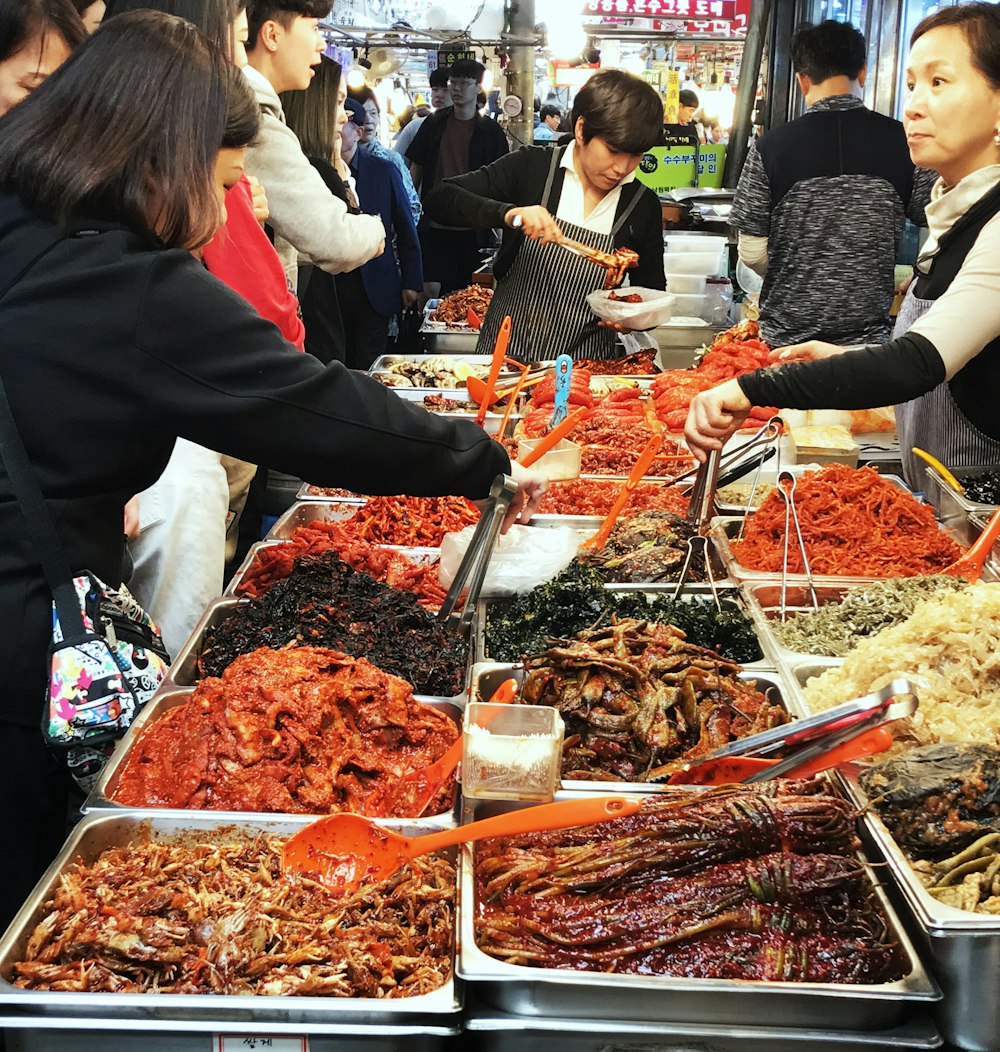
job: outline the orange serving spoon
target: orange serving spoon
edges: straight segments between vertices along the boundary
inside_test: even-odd
[[[939,572],[944,574],[964,578],[973,584],[980,580],[984,564],[1000,535],[1000,508],[991,517],[982,533],[966,553],[950,566]]]
[[[513,836],[524,833],[587,825],[633,814],[642,808],[643,799],[617,796],[602,796],[529,807],[443,831],[415,837],[403,836],[358,815],[340,814],[324,817],[300,830],[287,841],[282,850],[282,873],[308,876],[345,895],[386,879],[413,858],[462,843],[493,837]]]
[[[425,768],[408,773],[399,778],[390,791],[392,799],[400,801],[412,812],[412,817],[420,817],[453,773],[462,757],[463,749],[463,736],[461,732],[454,743],[435,761]],[[519,682],[514,677],[504,681],[489,700],[490,704],[507,704],[517,696]],[[414,793],[411,801],[408,795]]]
[[[469,376],[465,381],[469,394],[474,401],[481,404],[485,401],[488,392],[486,382],[474,376]],[[516,387],[510,387],[494,391],[490,400],[490,404],[494,404],[510,395],[518,393]],[[534,386],[546,378],[546,372],[526,377],[524,383],[520,385],[522,390]]]
[[[499,375],[505,359],[510,340],[512,324],[512,316],[506,315],[503,320],[495,341],[490,368],[486,385],[486,396],[481,402],[476,419],[477,424],[482,426],[494,392]]]
[[[687,764],[668,778],[667,784],[713,786],[745,782],[753,776],[758,780],[766,779],[764,773],[783,761],[756,757],[731,756]],[[782,777],[802,779],[843,764],[888,750],[893,745],[894,737],[889,727],[879,726],[865,732],[785,773]]]
[[[591,414],[592,410],[587,406],[579,406],[560,423],[545,435],[534,449],[518,461],[522,467],[529,467],[555,446],[579,424]]]
[[[662,446],[664,435],[662,431],[651,436],[631,471],[598,531],[584,542],[581,547],[587,549],[600,549],[604,547],[617,520],[639,482]]]

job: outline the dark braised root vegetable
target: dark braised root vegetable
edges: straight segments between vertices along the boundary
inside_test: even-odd
[[[639,814],[592,827],[483,842],[476,850],[476,944],[486,952],[514,964],[635,974],[771,980],[868,983],[888,982],[905,974],[906,962],[890,936],[866,873],[855,857],[854,816],[842,800],[825,795],[797,795],[805,786],[788,782],[765,791],[745,787],[698,796],[673,793],[647,801]]]

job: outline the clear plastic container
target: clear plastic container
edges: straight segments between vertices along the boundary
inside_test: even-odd
[[[558,481],[574,479],[580,475],[582,458],[582,448],[577,444],[567,439],[563,439],[531,465],[530,470],[544,475],[549,481]],[[524,459],[543,439],[536,438],[532,439],[521,439],[518,443],[518,460]]]
[[[711,251],[709,252],[665,252],[663,257],[665,272],[677,274],[694,274],[708,276],[715,275],[721,270],[722,262],[722,251]]]
[[[664,235],[664,243],[668,252],[704,252],[721,253],[729,242],[725,236],[704,234],[692,232],[690,233],[672,233]]]
[[[461,776],[463,796],[476,799],[510,799],[543,802],[550,801],[559,787],[564,723],[555,707],[514,704],[502,705],[471,701],[465,711]]]
[[[705,311],[707,299],[705,294],[698,295],[690,294],[675,294],[675,316],[691,317],[703,319]]]
[[[704,295],[708,278],[704,275],[680,273],[666,273],[667,290],[674,295],[680,294],[685,295]]]
[[[726,278],[709,278],[705,290],[706,300],[702,316],[712,325],[725,326],[729,324],[730,313],[733,303],[733,289],[731,281]]]

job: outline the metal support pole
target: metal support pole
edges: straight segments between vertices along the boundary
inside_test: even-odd
[[[748,151],[755,98],[766,34],[772,7],[772,0],[754,0],[751,7],[741,66],[734,113],[734,123],[727,152],[722,184],[726,187],[736,187]]]
[[[515,148],[523,144],[530,146],[533,140],[534,124],[533,115],[535,46],[524,41],[535,40],[535,0],[506,0],[508,32],[513,44],[510,50],[510,63],[506,71],[508,93],[518,97],[522,104],[521,113],[509,121],[507,127]]]

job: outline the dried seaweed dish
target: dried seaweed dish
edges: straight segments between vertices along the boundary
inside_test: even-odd
[[[76,863],[64,873],[28,943],[23,960],[14,963],[14,985],[25,989],[82,992],[402,998],[426,994],[440,987],[452,974],[454,863],[434,855],[414,859],[388,880],[345,897],[309,879],[281,875],[281,837],[260,837],[229,842],[143,842],[104,851],[92,864]]]
[[[219,678],[203,679],[187,702],[168,711],[145,730],[130,752],[112,799],[126,806],[317,814],[345,811],[376,817],[403,817],[416,815],[415,788],[406,793],[399,778],[434,763],[458,737],[458,728],[446,714],[415,701],[409,682],[383,672],[366,660],[319,648],[299,647],[278,651],[262,649],[236,659]],[[455,786],[453,779],[430,805],[429,814],[442,814],[454,804]]]
[[[410,681],[417,694],[452,697],[464,688],[469,646],[465,638],[437,620],[421,606],[413,594],[388,587],[346,565],[331,551],[301,558],[290,575],[272,586],[262,597],[237,606],[226,620],[208,631],[197,663],[201,676],[220,676],[233,659],[262,647],[279,649],[291,644],[327,647],[355,656],[363,656],[384,671]]]
[[[489,605],[485,633],[486,657],[498,661],[518,661],[525,656],[542,652],[554,641],[572,639],[579,632],[610,622],[612,614],[672,624],[685,633],[689,642],[717,651],[729,660],[747,662],[759,660],[763,655],[750,619],[734,601],[723,600],[719,609],[712,602],[676,601],[668,597],[612,592],[606,589],[600,573],[588,563],[575,561],[564,571],[548,582],[512,600],[497,600]]]
[[[636,975],[776,981],[875,984],[902,978],[909,966],[891,936],[864,867],[855,856],[854,816],[844,802],[794,782],[775,789],[737,789],[696,796],[674,793],[646,801],[638,814],[589,827],[482,842],[475,851],[476,941],[480,950],[514,965]]]
[[[737,678],[742,667],[712,651],[686,642],[683,634],[671,626],[628,618],[614,619],[608,627],[588,631],[525,660],[521,699],[524,703],[555,706],[566,723],[561,772],[564,779],[639,782],[652,782],[668,778],[685,762],[701,757],[733,741],[788,722],[789,716],[782,707],[769,701],[752,683]]]

